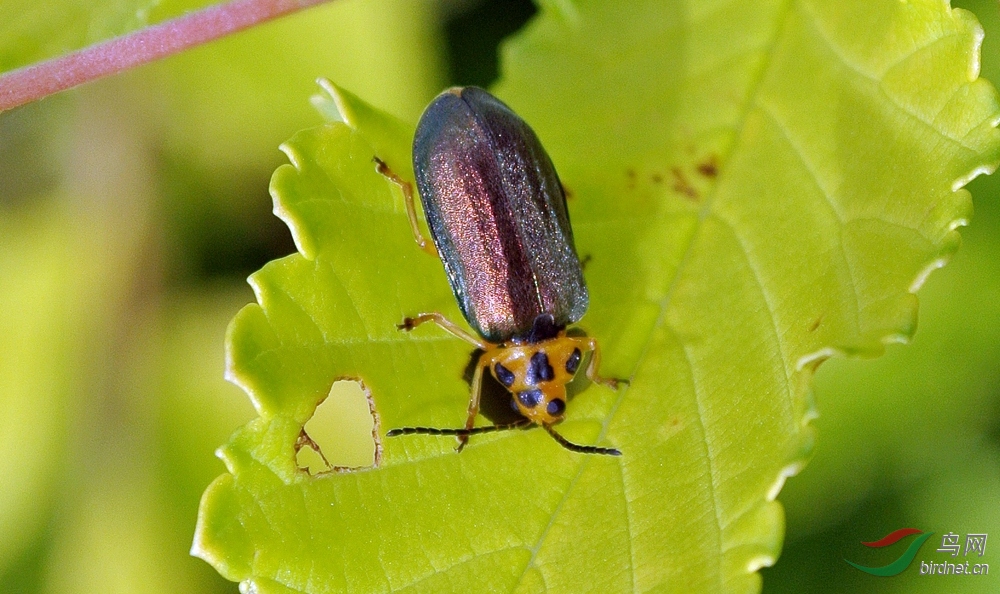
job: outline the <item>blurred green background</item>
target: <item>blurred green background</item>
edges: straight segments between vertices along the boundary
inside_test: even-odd
[[[241,390],[223,381],[223,338],[229,319],[254,296],[243,279],[267,261],[295,250],[286,227],[272,215],[267,188],[271,172],[286,159],[276,148],[297,130],[322,121],[309,102],[317,76],[328,77],[393,114],[414,121],[427,101],[447,84],[488,84],[497,77],[496,48],[502,38],[519,28],[535,11],[530,2],[459,0],[341,0],[119,76],[0,115],[0,445],[0,593],[237,592],[237,587],[188,554],[200,494],[223,469],[211,452],[255,413]],[[885,357],[874,361],[834,360],[821,366],[815,389],[818,437],[814,460],[782,492],[789,530],[778,566],[764,570],[764,592],[994,592],[1000,582],[1000,562],[993,577],[944,580],[919,576],[913,569],[893,578],[875,578],[849,567],[843,558],[874,566],[890,562],[900,550],[874,551],[859,545],[906,525],[940,533],[994,533],[984,560],[994,559],[1000,543],[1000,233],[1000,181],[982,177],[970,184],[977,210],[958,255],[920,290],[920,327],[911,346],[890,345]],[[94,15],[83,2],[56,1],[0,4],[0,23],[17,25],[59,14],[59,32],[45,48],[0,41],[0,68],[6,69],[135,26],[136,3]],[[1000,10],[994,0],[955,2],[977,13],[987,32],[983,48],[983,76],[1000,82]],[[166,0],[141,9],[152,22],[204,3]],[[930,557],[940,540],[932,537],[917,560]],[[334,440],[341,428],[309,428]]]

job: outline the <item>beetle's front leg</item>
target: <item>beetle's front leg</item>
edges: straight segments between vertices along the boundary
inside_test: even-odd
[[[419,247],[426,252],[434,256],[438,255],[435,246],[425,238],[420,229],[415,209],[413,188],[411,183],[402,179],[389,168],[387,164],[376,156],[372,158],[376,165],[376,171],[398,186],[402,191],[408,218],[414,238]]]
[[[467,342],[479,349],[484,351],[489,347],[486,343],[476,338],[449,320],[441,314],[436,312],[419,314],[417,316],[404,318],[403,323],[397,325],[397,329],[409,332],[421,324],[428,322],[432,322],[454,336]]]

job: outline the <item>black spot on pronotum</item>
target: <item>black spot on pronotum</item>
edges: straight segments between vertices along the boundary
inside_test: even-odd
[[[582,358],[582,352],[578,349],[574,349],[573,353],[571,354],[565,365],[566,372],[570,374],[575,374],[578,368]]]
[[[513,372],[508,369],[498,362],[493,369],[497,378],[504,386],[508,387],[512,386],[515,380],[515,376]]]
[[[535,389],[535,390],[522,391],[517,394],[517,398],[522,405],[528,408],[534,408],[542,401],[542,394],[540,390]]]
[[[565,404],[563,400],[559,399],[554,399],[548,403],[547,408],[547,412],[550,416],[557,417],[562,415],[565,409]]]
[[[536,385],[540,382],[545,381],[552,381],[554,378],[554,371],[549,362],[548,356],[543,351],[537,351],[531,358],[527,373],[526,383],[530,385]]]

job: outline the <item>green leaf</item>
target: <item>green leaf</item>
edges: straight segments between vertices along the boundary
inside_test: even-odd
[[[841,559],[887,563],[893,558],[871,556],[859,542],[904,525],[942,533],[987,533],[1000,530],[1000,511],[995,498],[1000,489],[1000,460],[996,428],[998,396],[996,391],[1000,342],[1000,204],[990,199],[978,202],[973,224],[962,232],[962,247],[945,269],[932,275],[920,292],[920,324],[911,345],[889,347],[883,357],[875,361],[835,359],[822,366],[813,387],[823,413],[814,425],[822,441],[806,472],[789,483],[779,497],[787,513],[786,554],[774,569],[764,573],[765,592],[887,592],[885,584],[870,583],[864,590],[857,583],[858,572]],[[928,582],[915,566],[892,580],[891,592],[940,593],[941,583]],[[999,176],[970,183],[974,195],[995,196],[1000,191]],[[982,581],[961,586],[962,593],[995,591],[995,583]]]
[[[971,215],[965,181],[994,168],[1000,155],[995,91],[977,76],[979,28],[972,15],[937,2],[725,2],[687,6],[651,1],[625,7],[594,2],[544,4],[541,15],[504,49],[504,78],[496,92],[535,127],[571,193],[570,206],[580,253],[593,257],[586,270],[593,305],[580,326],[601,342],[604,374],[632,380],[617,393],[600,386],[580,386],[559,429],[574,441],[618,447],[621,458],[571,454],[538,429],[477,437],[458,455],[452,439],[423,436],[382,439],[387,428],[417,425],[457,427],[464,417],[468,386],[462,379],[470,349],[434,327],[401,334],[394,327],[405,315],[434,310],[461,319],[440,265],[413,245],[399,192],[373,170],[373,154],[404,172],[411,129],[336,90],[346,121],[301,132],[284,146],[292,162],[272,178],[277,213],[289,224],[301,253],[269,264],[250,279],[260,303],[246,306],[229,327],[229,376],[247,391],[260,414],[219,451],[229,470],[204,495],[193,551],[230,579],[248,582],[258,592],[419,591],[578,591],[751,592],[760,589],[756,570],[775,561],[781,546],[784,514],[774,499],[786,477],[801,468],[811,448],[809,384],[817,364],[834,353],[878,355],[887,341],[906,340],[915,330],[916,289],[959,245],[955,229]],[[377,468],[313,477],[298,469],[294,455],[302,426],[341,377],[362,380],[374,406]]]

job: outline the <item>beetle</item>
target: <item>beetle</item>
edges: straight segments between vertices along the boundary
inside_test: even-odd
[[[376,157],[376,170],[402,189],[409,221],[417,244],[428,253],[439,255],[463,316],[479,337],[473,336],[437,312],[408,317],[397,327],[408,332],[429,321],[481,350],[473,375],[465,428],[457,429],[410,427],[390,430],[386,436],[413,434],[457,435],[459,452],[472,434],[538,424],[565,448],[582,453],[621,455],[618,449],[572,444],[551,427],[565,416],[566,385],[573,379],[588,353],[590,357],[585,373],[591,381],[616,389],[623,380],[599,377],[600,350],[594,338],[567,335],[566,328],[584,316],[590,300],[575,246],[563,188],[552,162],[532,129],[507,106],[485,90],[475,87],[454,87],[439,94],[424,111],[418,123],[413,144],[413,163],[416,183],[433,244],[424,239],[417,222],[412,186]],[[486,369],[512,394],[512,405],[524,419],[508,425],[473,427],[479,408],[483,377]]]

